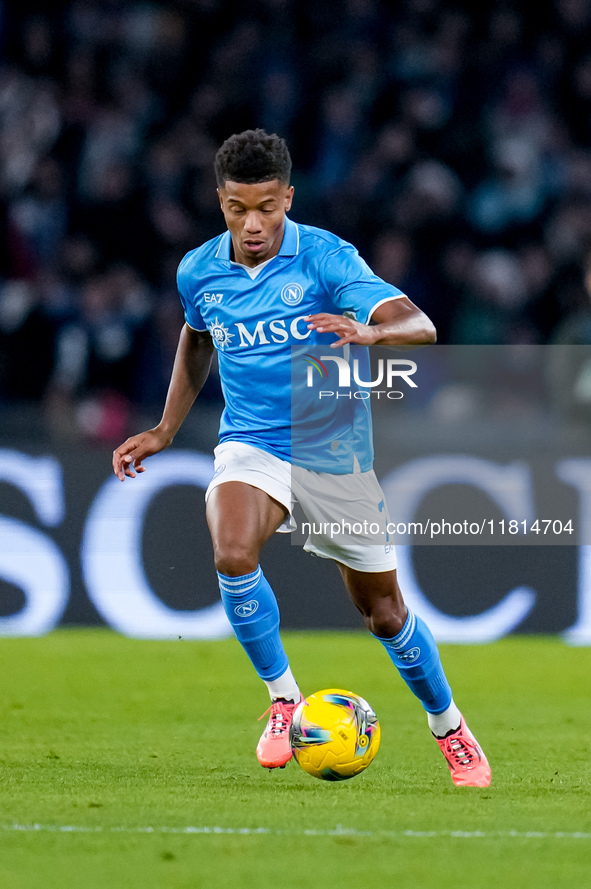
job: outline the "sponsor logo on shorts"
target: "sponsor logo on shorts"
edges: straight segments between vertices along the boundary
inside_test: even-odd
[[[405,652],[398,654],[398,659],[406,663],[412,663],[416,661],[420,655],[420,648],[414,647],[409,650]]]
[[[251,600],[240,604],[234,608],[234,612],[237,616],[242,617],[247,617],[252,615],[258,610],[259,604],[257,600]]]
[[[217,478],[226,468],[226,464],[220,464],[220,465],[215,471],[213,477],[213,479]]]

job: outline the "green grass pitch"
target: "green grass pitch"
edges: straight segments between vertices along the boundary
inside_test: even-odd
[[[150,642],[125,639],[107,630],[62,630],[40,639],[0,640],[0,886],[4,889],[143,889],[212,887],[403,886],[407,889],[584,887],[591,885],[591,709],[589,699],[591,649],[567,647],[557,639],[515,637],[487,646],[442,646],[443,659],[458,702],[491,761],[494,781],[489,789],[458,789],[452,785],[445,762],[427,729],[424,713],[397,675],[382,648],[362,633],[285,633],[286,646],[305,693],[331,686],[350,688],[368,699],[381,719],[382,745],[375,761],[364,774],[346,783],[324,783],[305,775],[294,763],[271,773],[259,767],[253,752],[262,726],[255,718],[267,707],[266,694],[236,642]]]

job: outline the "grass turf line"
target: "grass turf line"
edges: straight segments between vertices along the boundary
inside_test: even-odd
[[[266,694],[236,642],[149,642],[125,639],[107,630],[61,630],[41,639],[5,639],[0,641],[0,823],[99,828],[89,833],[2,831],[0,885],[5,889],[52,889],[57,886],[112,887],[196,887],[211,882],[242,887],[270,885],[269,870],[280,865],[283,886],[299,886],[304,878],[329,887],[350,879],[403,880],[412,887],[493,887],[501,880],[509,887],[560,887],[588,880],[589,841],[550,836],[591,832],[589,748],[591,718],[585,677],[590,675],[591,651],[548,638],[512,638],[487,646],[442,646],[443,658],[457,701],[492,762],[493,786],[484,790],[453,788],[445,763],[427,729],[424,713],[397,675],[383,649],[363,633],[285,633],[286,645],[305,694],[329,685],[350,688],[369,699],[382,724],[382,746],[374,764],[360,777],[337,785],[313,780],[294,765],[269,774],[256,763],[254,748],[261,729],[255,718],[267,707]],[[269,830],[268,834],[173,834],[160,831],[190,826]],[[140,827],[153,826],[154,833],[131,833]]]

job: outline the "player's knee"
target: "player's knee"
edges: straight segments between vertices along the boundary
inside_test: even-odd
[[[380,599],[371,604],[364,614],[364,619],[366,626],[372,634],[380,638],[388,639],[398,635],[402,629],[405,623],[407,615],[407,610],[405,604],[396,602],[391,599]]]
[[[221,573],[233,577],[239,577],[254,572],[258,566],[259,556],[258,550],[244,543],[235,541],[221,542],[214,544],[214,559],[216,570]]]

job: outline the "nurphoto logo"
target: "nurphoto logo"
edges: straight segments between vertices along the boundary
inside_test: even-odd
[[[346,391],[326,390],[319,390],[318,399],[329,397],[367,399],[373,395],[379,398],[383,395],[391,400],[398,400],[404,397],[404,393],[393,388],[395,382],[403,382],[411,388],[418,388],[412,377],[417,370],[417,363],[409,359],[381,358],[377,361],[376,378],[372,380],[364,380],[360,379],[359,360],[354,358],[351,366],[345,358],[332,355],[324,355],[317,357],[307,354],[302,357],[308,363],[307,374],[307,388],[315,387],[315,370],[320,377],[321,382],[328,379],[329,373],[325,362],[334,362],[338,369],[338,389]],[[383,384],[386,388],[378,389]]]

